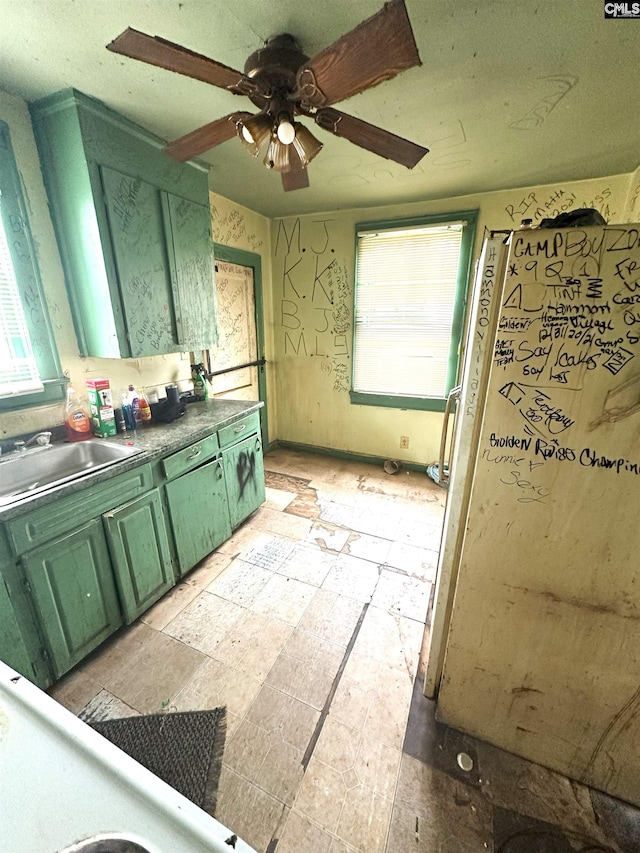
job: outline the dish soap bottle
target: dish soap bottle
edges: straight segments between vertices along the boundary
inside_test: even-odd
[[[140,402],[139,395],[132,383],[128,387],[128,400],[131,407],[136,428],[142,424],[142,415],[140,409]]]
[[[194,388],[194,394],[196,401],[207,401],[209,397],[208,384],[205,375],[203,364],[194,364],[192,367],[192,376]]]
[[[90,439],[92,435],[91,424],[87,404],[83,402],[72,387],[68,385],[67,392],[67,397],[65,411],[65,428],[68,441],[77,441]]]

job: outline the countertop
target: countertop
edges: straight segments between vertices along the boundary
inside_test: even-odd
[[[113,477],[158,458],[166,456],[207,436],[227,425],[263,407],[263,402],[225,399],[215,399],[204,402],[186,404],[185,414],[170,424],[153,423],[146,427],[141,427],[134,432],[96,440],[122,444],[132,444],[139,452],[110,466],[43,492],[31,495],[0,509],[0,522],[7,521],[26,512],[51,503],[67,495],[80,490],[93,487]]]

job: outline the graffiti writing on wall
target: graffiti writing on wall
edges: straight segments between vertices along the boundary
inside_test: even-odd
[[[333,243],[333,220],[321,219],[302,223],[300,219],[279,222],[276,236],[275,255],[274,286],[279,312],[276,323],[280,330],[284,355],[316,359],[323,374],[331,377],[334,392],[348,392],[350,387],[350,344],[353,318],[350,287],[345,260],[337,256]]]

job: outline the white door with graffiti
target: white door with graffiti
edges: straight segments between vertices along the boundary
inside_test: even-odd
[[[260,399],[258,384],[258,366],[252,366],[234,370],[228,370],[258,360],[253,268],[225,261],[216,261],[216,272],[218,315],[218,346],[209,349],[210,369],[213,374],[211,383],[215,397],[248,400]]]

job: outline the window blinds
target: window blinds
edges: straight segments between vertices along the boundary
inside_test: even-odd
[[[359,232],[356,291],[354,369],[354,391],[373,394],[441,398],[446,397],[446,385],[462,237],[465,222],[454,222],[443,225],[421,226],[372,232]]]
[[[4,224],[2,218],[2,198],[0,193],[0,397],[4,397],[42,391],[44,387],[40,379],[27,327]]]

